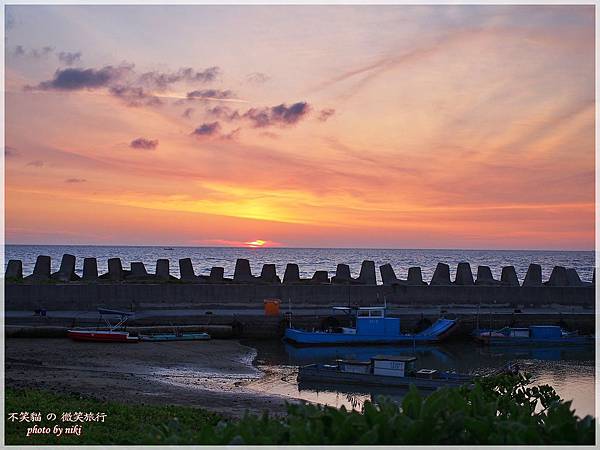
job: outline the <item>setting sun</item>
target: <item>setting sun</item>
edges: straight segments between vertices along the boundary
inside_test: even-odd
[[[245,245],[251,248],[264,247],[267,242],[263,240],[257,240],[250,242],[246,242]]]

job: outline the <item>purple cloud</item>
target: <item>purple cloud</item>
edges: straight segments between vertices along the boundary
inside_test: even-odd
[[[80,62],[82,54],[81,52],[60,52],[57,56],[59,61],[63,63],[68,66],[70,66],[77,62]]]
[[[27,162],[27,166],[37,167],[41,167],[44,166],[44,161],[39,160],[35,160],[28,163]]]
[[[263,73],[258,72],[254,72],[254,73],[249,74],[246,76],[246,80],[251,83],[258,84],[262,84],[270,80],[269,76]]]
[[[290,126],[295,124],[301,120],[310,110],[308,103],[304,102],[298,102],[289,106],[282,104],[268,108],[252,108],[242,115],[243,117],[251,121],[256,129],[274,125],[285,126]]]
[[[152,150],[156,149],[159,143],[159,141],[157,140],[153,140],[141,137],[135,139],[130,142],[129,146],[132,148],[137,149],[148,150]]]
[[[206,90],[195,90],[187,93],[187,99],[228,99],[233,97],[234,93],[230,90],[204,89]]]
[[[323,122],[328,120],[328,119],[336,113],[335,109],[331,108],[327,108],[322,110],[321,110],[318,117],[318,120],[323,121]]]
[[[211,137],[219,133],[221,127],[219,122],[216,121],[211,123],[205,123],[197,127],[191,134],[198,137]]]
[[[118,85],[110,88],[109,92],[114,96],[124,101],[127,105],[132,107],[147,106],[159,106],[163,103],[161,99],[147,92],[141,87],[126,85]]]
[[[65,90],[70,91],[86,89],[96,89],[106,87],[111,83],[123,77],[132,70],[132,66],[128,65],[123,65],[118,67],[110,66],[106,66],[100,69],[80,69],[76,68],[58,69],[55,73],[53,79],[39,83],[36,88],[43,90]]]
[[[204,83],[216,80],[221,71],[219,67],[213,66],[201,71],[197,71],[191,68],[181,68],[176,72],[164,72],[152,71],[141,74],[138,79],[139,83],[154,89],[161,90],[167,89],[169,85],[183,81],[186,82],[197,82]]]
[[[182,116],[188,119],[190,119],[195,111],[194,108],[186,108],[184,112],[183,111]]]
[[[87,181],[86,179],[78,178],[70,178],[65,180],[66,183],[72,183],[74,184],[79,183],[83,183]]]

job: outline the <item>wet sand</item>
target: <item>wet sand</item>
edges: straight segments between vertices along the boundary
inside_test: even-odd
[[[145,404],[173,404],[199,407],[229,416],[241,416],[246,411],[257,413],[264,411],[279,414],[285,412],[285,402],[295,401],[289,397],[270,393],[264,383],[272,374],[266,375],[252,364],[257,351],[234,340],[219,340],[188,342],[169,342],[128,344],[75,342],[68,339],[6,339],[6,387],[17,387],[41,388],[64,393],[75,393],[100,399]],[[253,383],[261,384],[262,389],[250,388]]]

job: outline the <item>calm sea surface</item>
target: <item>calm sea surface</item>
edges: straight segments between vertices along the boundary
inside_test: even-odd
[[[52,270],[58,270],[62,254],[67,253],[77,256],[76,272],[81,275],[84,257],[97,257],[99,272],[107,272],[107,258],[120,257],[126,269],[131,262],[142,261],[149,272],[153,272],[158,258],[170,259],[172,275],[179,276],[178,259],[191,257],[196,274],[208,274],[212,266],[224,267],[226,276],[232,276],[237,258],[249,259],[254,274],[259,275],[263,264],[272,262],[276,265],[278,274],[282,277],[287,263],[298,263],[302,277],[310,277],[317,270],[327,270],[332,276],[338,263],[349,264],[353,276],[358,276],[362,260],[374,260],[377,267],[388,262],[392,265],[398,277],[405,279],[410,266],[421,266],[424,280],[429,281],[438,262],[449,263],[453,277],[458,262],[469,261],[475,276],[478,264],[490,266],[495,277],[499,278],[503,266],[514,265],[518,275],[522,281],[530,263],[536,263],[542,266],[544,279],[548,278],[554,266],[559,265],[569,268],[575,268],[583,281],[591,281],[594,265],[594,251],[538,251],[484,250],[352,249],[270,248],[175,247],[171,248],[148,246],[67,246],[7,245],[5,251],[5,263],[10,259],[22,259],[25,274],[32,273],[37,255],[49,255],[52,259]],[[380,275],[377,269],[377,277],[380,282]]]

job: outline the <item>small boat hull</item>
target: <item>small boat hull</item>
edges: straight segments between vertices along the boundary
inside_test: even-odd
[[[298,383],[315,383],[331,385],[340,384],[345,384],[365,386],[374,386],[400,388],[407,388],[413,385],[419,389],[430,390],[435,390],[442,387],[458,387],[464,385],[470,385],[472,382],[472,378],[467,376],[451,375],[444,379],[431,379],[408,376],[401,377],[358,373],[346,372],[342,372],[334,368],[330,368],[317,364],[300,367],[298,375]]]
[[[117,331],[89,330],[67,330],[67,336],[71,339],[77,341],[102,342],[136,343],[139,342],[139,338],[135,336],[130,336],[129,332]]]
[[[210,336],[206,333],[184,333],[180,335],[172,334],[164,334],[144,335],[140,336],[141,341],[155,342],[178,341],[186,341],[207,340],[211,340]]]

